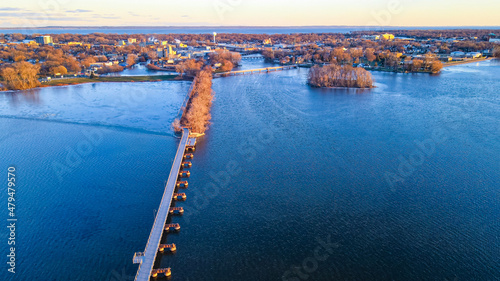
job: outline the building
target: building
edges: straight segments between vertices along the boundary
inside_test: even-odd
[[[490,37],[489,42],[493,43],[500,44],[500,38],[491,38]]]
[[[363,35],[362,38],[368,40],[377,41],[375,40],[380,40],[380,35]]]
[[[466,57],[469,58],[478,58],[482,56],[483,55],[479,52],[470,52],[466,54]]]
[[[53,42],[52,37],[50,36],[39,36],[35,38],[36,43],[40,44],[41,45],[45,45],[52,44]]]
[[[127,43],[129,44],[133,44],[137,42],[137,39],[133,38],[128,38]]]
[[[439,55],[438,58],[440,61],[445,62],[451,62],[453,59],[454,58],[448,55]]]
[[[464,57],[465,55],[465,53],[461,51],[453,51],[455,52],[451,52],[450,55],[453,57]]]
[[[25,39],[27,40],[23,40],[22,43],[24,44],[31,45],[35,45],[36,43],[36,41],[35,40]]]
[[[173,50],[173,46],[171,45],[167,45],[165,49],[164,48],[165,53],[165,57],[170,58],[174,57],[176,55],[176,51]]]
[[[395,36],[393,34],[385,33],[387,34],[383,34],[381,35],[382,39],[390,41],[388,40],[394,40]]]

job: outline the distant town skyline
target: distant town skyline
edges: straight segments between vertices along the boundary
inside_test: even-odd
[[[267,1],[259,0],[250,1],[236,0],[207,0],[166,1],[146,0],[138,2],[130,0],[114,1],[105,1],[89,0],[83,1],[55,0],[51,1],[25,0],[16,1],[4,0],[0,8],[0,27],[78,26],[339,26],[343,25],[352,26],[500,26],[500,21],[497,13],[500,9],[500,2],[493,0],[481,0],[473,2],[458,0],[453,1],[447,0],[438,1],[424,0],[375,0],[339,1],[312,0],[308,1],[286,0]]]

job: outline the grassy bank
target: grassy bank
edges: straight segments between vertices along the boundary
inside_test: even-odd
[[[177,75],[156,75],[154,76],[119,76],[101,77],[92,78],[83,77],[63,79],[52,80],[41,84],[42,87],[53,86],[73,85],[78,84],[88,83],[109,82],[155,82],[159,81],[180,80],[184,79],[179,79]]]
[[[459,61],[447,62],[443,63],[444,68],[445,67],[457,65],[472,63],[489,60],[493,59],[491,58],[479,58],[477,59],[473,59],[469,60]]]

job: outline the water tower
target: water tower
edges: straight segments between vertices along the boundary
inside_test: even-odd
[[[216,37],[217,33],[215,32],[213,32],[213,42],[215,45],[216,41]]]

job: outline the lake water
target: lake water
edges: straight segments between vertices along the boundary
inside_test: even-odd
[[[216,93],[212,114],[212,125],[206,136],[198,140],[186,201],[176,204],[185,208],[185,216],[172,218],[183,228],[179,234],[168,235],[166,241],[177,245],[177,254],[158,259],[157,265],[172,267],[174,280],[500,280],[500,275],[500,202],[500,139],[498,131],[500,123],[500,64],[496,60],[445,68],[441,75],[373,73],[378,87],[370,90],[312,89],[306,85],[307,69],[215,79],[213,88]],[[130,280],[137,268],[131,261],[134,252],[144,249],[178,142],[169,129],[190,83],[165,81],[156,83],[105,83],[41,89],[23,93],[0,93],[1,158],[4,171],[11,163],[17,167],[19,264],[16,278],[5,274],[7,280]],[[80,161],[68,156],[72,151],[83,152]]]

